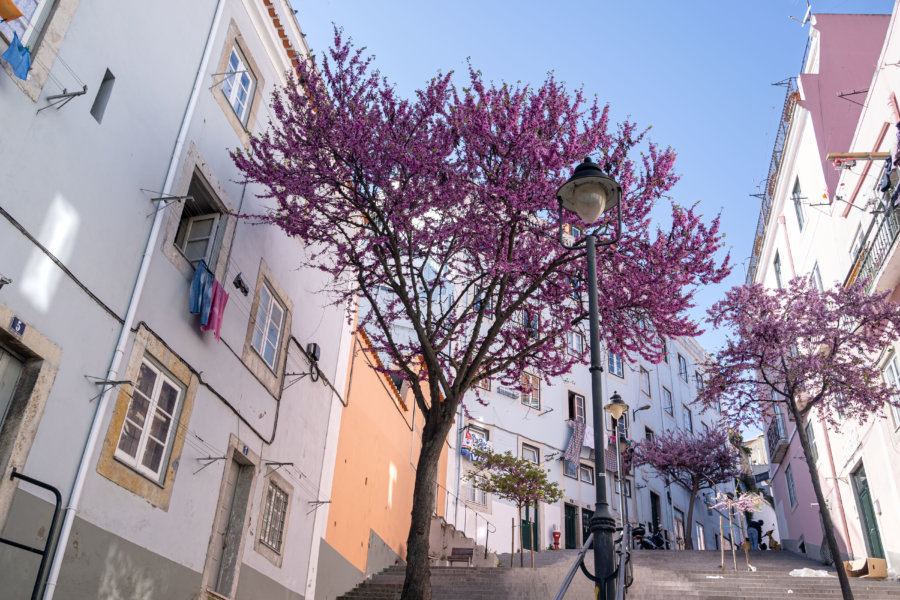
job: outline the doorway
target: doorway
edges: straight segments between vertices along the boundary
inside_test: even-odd
[[[699,550],[705,550],[705,534],[704,527],[701,523],[697,522],[696,525],[696,544],[694,545],[694,549]]]
[[[655,533],[661,529],[661,504],[659,495],[651,491],[650,493],[651,515],[651,531]]]
[[[595,512],[586,508],[582,508],[582,547],[588,538],[591,534],[590,521]]]
[[[676,548],[680,550],[685,549],[685,535],[684,522],[685,520],[683,511],[677,508],[674,508],[674,525],[676,540]]]
[[[577,530],[578,511],[577,507],[569,504],[564,504],[564,532],[565,536],[564,545],[565,549],[574,549],[578,548]]]
[[[21,373],[23,369],[23,364],[21,360],[8,351],[2,346],[0,346],[0,427],[2,427]]]
[[[884,552],[879,532],[867,477],[864,466],[860,466],[860,468],[852,474],[853,482],[861,517],[861,523],[869,557],[876,558],[885,558]]]
[[[531,550],[540,551],[539,541],[537,535],[538,529],[538,516],[537,505],[526,505],[525,508],[524,518],[522,522],[522,544],[523,550]]]

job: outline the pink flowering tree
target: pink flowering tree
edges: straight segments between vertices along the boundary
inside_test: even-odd
[[[428,535],[440,454],[463,396],[485,377],[522,389],[525,370],[549,378],[565,373],[587,356],[567,352],[567,334],[586,334],[585,251],[562,248],[558,239],[556,191],[579,161],[589,155],[624,187],[621,242],[598,253],[602,341],[613,351],[660,359],[663,337],[698,334],[698,326],[684,315],[696,286],[719,281],[728,273],[727,261],[715,258],[722,244],[718,218],[706,223],[694,210],[673,205],[665,231],[651,226],[651,210],[675,183],[674,150],[657,148],[633,122],[610,127],[607,109],[549,77],[538,87],[487,83],[476,69],[465,74],[465,87],[454,87],[451,74],[438,74],[411,98],[403,98],[339,32],[324,61],[311,58],[299,67],[299,82],[280,90],[271,101],[275,118],[266,132],[252,137],[248,150],[237,149],[232,156],[247,181],[259,184],[273,205],[257,220],[274,224],[303,243],[296,262],[324,271],[332,282],[326,290],[334,303],[346,307],[383,359],[384,368],[405,378],[425,421],[416,475],[403,598],[429,599]],[[598,223],[601,232],[610,231],[615,221],[615,213]],[[587,227],[573,215],[564,214],[564,226]]]
[[[837,287],[821,292],[805,278],[795,278],[783,289],[768,289],[758,284],[736,287],[708,311],[713,327],[731,330],[725,345],[705,368],[708,383],[696,401],[708,406],[721,406],[723,413],[732,424],[763,424],[785,409],[798,425],[797,431],[824,524],[826,541],[833,557],[840,556],[833,525],[803,423],[811,411],[816,410],[821,421],[838,429],[841,423],[855,418],[860,424],[873,415],[883,414],[885,406],[898,403],[893,391],[882,379],[877,357],[900,336],[900,310],[885,294],[867,295],[862,281],[847,288]],[[852,598],[848,580],[841,561],[834,560],[844,598]]]
[[[477,467],[467,476],[473,487],[515,504],[520,524],[522,520],[522,509],[526,506],[535,505],[539,502],[550,504],[557,502],[563,497],[558,483],[548,481],[548,471],[539,465],[527,459],[514,457],[510,452],[499,453],[489,450],[476,448],[473,452]],[[520,547],[524,548],[524,531],[520,526]],[[534,546],[536,542],[532,531],[532,568],[534,565]],[[520,567],[525,558],[520,554]]]
[[[698,494],[705,489],[711,489],[720,484],[731,482],[740,475],[740,458],[737,450],[732,444],[726,427],[718,426],[701,435],[695,435],[682,430],[671,430],[650,440],[644,440],[634,446],[632,461],[633,466],[649,465],[667,480],[679,483],[691,493],[687,516],[687,524],[693,523],[694,502]],[[692,538],[689,526],[685,536],[685,549],[692,549]]]

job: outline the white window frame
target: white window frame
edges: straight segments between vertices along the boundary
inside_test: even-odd
[[[195,265],[202,259],[211,270],[216,266],[211,263],[211,257],[217,236],[221,213],[208,213],[206,214],[193,216],[183,220],[185,229],[184,236],[181,245],[175,244],[178,249],[192,265]],[[208,236],[191,237],[191,233],[194,226],[197,222],[203,221],[212,219],[212,225]],[[202,257],[191,258],[187,253],[187,248],[190,243],[195,242],[202,241],[206,239],[206,247]]]
[[[669,363],[668,348],[667,341],[664,339],[662,339],[663,362],[667,364]]]
[[[583,464],[579,464],[579,481],[593,485],[594,483],[594,471],[592,467]]]
[[[574,331],[569,331],[567,334],[567,346],[569,355],[580,356],[584,354],[585,350],[585,338],[582,333]]]
[[[798,501],[795,488],[791,465],[789,463],[785,469],[784,474],[790,503],[792,511],[798,505]]]
[[[662,389],[662,393],[663,407],[665,412],[671,416],[674,416],[673,400],[671,391],[667,388],[663,386]]]
[[[470,434],[473,438],[477,438],[484,442],[489,442],[489,431],[473,425],[469,425],[468,430]]]
[[[819,459],[819,455],[818,450],[816,444],[815,433],[812,419],[808,419],[804,426],[805,430],[808,440],[810,449],[812,453],[813,462],[818,465]]]
[[[259,542],[278,554],[282,554],[284,546],[287,521],[288,508],[290,503],[290,492],[284,489],[271,479],[266,489],[263,512],[260,522]],[[280,507],[278,503],[280,499]]]
[[[851,245],[849,249],[849,255],[851,262],[856,261],[859,253],[862,247],[863,237],[863,233],[862,226],[858,225],[855,233],[852,240]]]
[[[627,477],[624,481],[625,498],[629,498],[632,497],[632,489],[631,482]],[[617,475],[614,477],[615,487],[615,494],[621,494],[621,482]]]
[[[682,380],[687,383],[689,379],[688,369],[686,360],[683,355],[679,353],[678,355],[679,375]]]
[[[698,371],[695,373],[696,385],[698,393],[704,391],[705,385],[704,376],[702,372]]]
[[[622,414],[621,418],[617,420],[611,417],[610,420],[610,430],[617,429],[617,435],[628,438],[629,434],[629,415],[627,410]]]
[[[687,406],[683,404],[682,426],[688,431],[692,433],[694,431],[693,427],[692,412]]]
[[[609,352],[608,359],[608,363],[609,371],[611,374],[620,378],[624,378],[624,368],[622,356],[613,352]]]
[[[277,369],[276,366],[278,362],[281,344],[283,336],[287,310],[280,300],[268,285],[264,282],[260,291],[259,302],[253,324],[253,333],[251,339],[251,346],[274,373]],[[272,309],[276,304],[281,313],[280,322],[278,326],[278,337],[273,343],[268,338],[267,333],[272,322]],[[274,351],[271,363],[266,359],[264,349],[267,343],[272,343]],[[268,294],[270,301],[267,306],[263,306],[263,293]],[[261,315],[264,315],[262,328],[260,328]],[[257,347],[257,331],[260,335]]]
[[[799,176],[795,180],[795,184],[792,190],[791,196],[795,209],[798,222],[798,229],[802,232],[807,221],[807,217],[805,212],[805,208],[802,201],[802,190],[799,181]]]
[[[567,477],[578,480],[579,478],[579,469],[580,465],[576,463],[563,459],[563,473],[565,477]]]
[[[540,378],[536,375],[522,372],[523,384],[530,384],[530,391],[528,392],[523,391],[521,401],[522,405],[538,410],[540,410]]]
[[[535,464],[540,464],[540,449],[534,446],[527,444],[523,443],[521,449],[521,457]],[[532,456],[526,456],[526,452],[531,455]]]
[[[641,390],[646,396],[651,397],[651,389],[650,372],[641,366],[640,371]]]
[[[252,71],[244,54],[237,44],[233,44],[229,57],[226,63],[226,72],[221,84],[221,89],[228,103],[232,108],[241,123],[246,125],[250,112],[257,83],[256,75]],[[239,94],[241,89],[246,89],[246,96],[243,107],[239,109],[237,105],[240,101]],[[244,87],[243,76],[246,76],[249,81],[249,85]],[[235,58],[237,63],[233,65]],[[235,81],[235,75],[239,76]]]
[[[644,439],[652,443],[655,439],[655,432],[651,429],[645,426]]]
[[[175,438],[174,432],[178,426],[178,421],[186,390],[177,380],[145,357],[141,362],[139,373],[145,366],[156,375],[149,398],[139,390],[136,382],[132,389],[132,394],[116,444],[115,458],[146,477],[162,485],[168,468],[168,461]],[[136,397],[147,399],[147,407],[143,417],[143,423],[134,457],[120,448],[126,425],[130,422],[137,425],[129,416]],[[153,441],[163,446],[163,452],[158,468],[154,470],[143,464],[143,459],[151,433],[152,425],[158,412],[164,417],[169,417],[169,424],[164,441],[152,435]],[[167,413],[159,404],[160,391],[165,383],[176,390],[176,401],[171,413]]]
[[[468,491],[467,500],[472,503],[482,506],[487,506],[487,494],[485,491],[477,488],[471,481],[468,486]]]
[[[824,288],[819,267],[818,262],[816,262],[813,267],[810,273],[810,279],[813,283],[819,292],[824,292]]]
[[[882,372],[886,384],[895,390],[895,399],[900,400],[900,363],[897,354],[893,354],[887,362]],[[891,404],[889,410],[893,418],[895,430],[900,429],[900,408]]]
[[[4,31],[0,31],[0,37],[7,38],[7,31],[12,32],[19,33],[19,39],[23,46],[32,48],[32,56],[34,56],[34,49],[40,35],[47,23],[54,0],[37,0],[34,11],[29,15],[23,6],[18,6],[24,3],[15,3],[23,14],[23,17],[7,23],[3,23],[4,27]],[[12,41],[12,35],[9,35],[8,43]]]
[[[573,410],[574,414],[572,416],[574,421],[586,423],[586,401],[583,395],[572,392],[569,393],[572,398]]]

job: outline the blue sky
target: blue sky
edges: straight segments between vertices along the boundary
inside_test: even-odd
[[[735,270],[723,284],[699,291],[692,315],[699,320],[728,287],[743,283],[759,209],[759,200],[750,196],[767,174],[779,115],[786,89],[770,84],[798,74],[809,30],[788,17],[803,18],[806,0],[763,0],[754,2],[634,0],[623,2],[570,3],[492,0],[450,2],[291,0],[311,48],[321,54],[331,43],[333,22],[376,57],[376,66],[408,96],[438,71],[465,71],[467,58],[491,80],[539,84],[550,70],[571,88],[581,87],[610,106],[614,120],[629,118],[642,126],[652,126],[650,137],[659,144],[673,146],[678,153],[676,169],[682,178],[673,190],[674,201],[686,206],[698,201],[705,216],[720,212]],[[891,13],[893,0],[813,0],[813,13]],[[724,337],[710,330],[699,341],[713,352]]]

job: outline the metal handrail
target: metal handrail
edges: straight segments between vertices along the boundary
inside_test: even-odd
[[[568,572],[561,588],[555,599],[556,600],[562,600],[575,574],[583,563],[586,552],[591,548],[593,540],[593,533],[591,533],[585,541],[583,547],[578,554],[575,562]]]
[[[439,482],[435,482],[436,488],[442,488],[446,491],[445,500],[444,515],[446,521],[449,511],[449,500],[451,496],[458,502],[462,501],[464,511],[463,534],[466,534],[467,515],[467,511],[471,511],[475,517],[475,529],[474,540],[477,546],[478,527],[477,523],[479,518],[483,519],[486,524],[484,548],[484,557],[487,558],[488,552],[488,543],[490,533],[497,533],[497,528],[493,523],[474,509],[465,504],[465,502],[444,486],[442,486]],[[454,512],[453,526],[457,528],[457,513]],[[435,500],[435,515],[437,508],[437,503]]]
[[[624,600],[626,593],[626,589],[631,583],[626,584],[626,568],[630,560],[630,555],[628,542],[631,533],[630,524],[626,522],[623,526],[623,535],[620,542],[620,548],[617,552],[619,559],[619,563],[617,568],[618,580],[616,594],[617,600]]]
[[[41,556],[41,561],[35,578],[35,582],[31,597],[32,600],[38,600],[41,586],[48,557],[50,553],[50,546],[54,538],[56,526],[61,508],[61,495],[58,489],[51,485],[35,479],[18,472],[16,468],[13,468],[10,476],[10,481],[17,478],[41,488],[45,489],[53,493],[55,498],[55,506],[53,515],[43,550],[18,542],[8,539],[0,538],[0,542],[11,546],[37,554]]]

